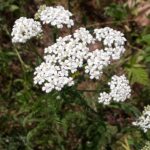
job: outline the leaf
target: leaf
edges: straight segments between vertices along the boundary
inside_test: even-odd
[[[146,26],[149,25],[150,21],[148,17],[150,13],[150,4],[147,0],[147,2],[145,1],[141,2],[141,0],[137,6],[136,6],[134,11],[136,12],[136,16],[135,20],[137,23],[138,24],[142,26]]]
[[[124,138],[124,143],[122,143],[122,147],[126,150],[131,150],[130,147],[127,137]]]
[[[12,13],[13,12],[19,9],[20,8],[16,5],[10,5],[9,9]]]
[[[140,111],[137,109],[139,108],[137,108],[131,104],[129,103],[120,103],[120,105],[119,105],[123,111],[124,111],[129,115],[133,116],[133,115],[137,117],[140,115]]]
[[[150,56],[147,56],[145,59],[146,62],[149,63],[150,63]]]
[[[106,15],[111,17],[115,20],[121,21],[122,20],[126,18],[127,18],[127,10],[123,7],[124,6],[119,4],[113,3],[112,4],[105,8],[105,13]]]
[[[147,35],[143,35],[141,41],[146,42],[144,43],[150,44],[150,34],[145,34]]]
[[[149,85],[150,83],[147,71],[144,69],[140,67],[132,67],[127,69],[128,73],[129,76],[132,84],[137,82],[138,83],[145,85]]]

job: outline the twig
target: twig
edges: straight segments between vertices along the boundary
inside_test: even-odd
[[[119,22],[120,21],[109,21],[100,23],[90,24],[85,27],[89,28],[87,27],[92,27],[104,25],[116,23],[120,22],[119,23],[132,22],[136,20],[134,19],[130,19],[132,20],[123,20]]]
[[[98,90],[81,90],[77,89],[77,91],[82,92],[101,92]]]
[[[25,71],[26,66],[27,66],[24,62],[19,53],[16,47],[14,47],[14,49],[20,62],[22,66],[23,71]]]
[[[139,51],[139,50],[142,51],[142,49],[131,45],[130,43],[126,44],[129,45],[127,46],[131,48]]]

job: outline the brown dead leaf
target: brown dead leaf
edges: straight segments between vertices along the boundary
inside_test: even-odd
[[[128,0],[127,3],[128,7],[131,9],[135,7],[138,3],[138,0]]]
[[[145,26],[150,25],[150,19],[148,17],[150,14],[150,1],[138,0],[128,0],[127,5],[128,3],[129,8],[133,8],[135,12],[136,15],[135,20],[136,21],[138,25],[143,26]]]
[[[136,22],[140,25],[143,26],[150,25],[150,18],[149,20],[148,15],[150,15],[150,2],[144,2],[139,4],[137,9],[138,15],[136,18]]]

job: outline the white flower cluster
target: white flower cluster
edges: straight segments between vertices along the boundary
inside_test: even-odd
[[[91,35],[89,31],[82,27],[78,30],[77,29],[73,35],[75,39],[76,37],[77,41],[80,41],[84,43],[85,44],[93,44],[95,41],[94,37]]]
[[[140,150],[150,150],[150,141],[146,142],[146,145]]]
[[[36,21],[35,22],[32,18],[28,19],[25,17],[20,17],[20,18],[16,20],[12,30],[11,37],[12,35],[12,42],[15,43],[24,43],[28,40],[31,39],[31,38],[36,36],[42,32],[42,30],[40,22]]]
[[[46,7],[46,5],[42,5],[35,15],[35,18],[40,18],[41,21],[46,24],[51,24],[52,26],[56,26],[57,28],[61,28],[64,26],[62,25],[67,25],[68,29],[69,28],[74,25],[74,23],[72,19],[69,18],[72,16],[72,13],[67,10],[63,9],[65,8],[61,6],[53,7]],[[42,32],[42,28],[40,22],[33,20],[35,19],[30,18],[29,19],[25,17],[20,17],[20,18],[16,20],[12,30],[11,37],[12,35],[12,42],[15,43],[24,43],[31,38],[36,36]]]
[[[90,77],[90,79],[99,79],[103,73],[103,68],[108,66],[109,63],[110,65],[110,55],[106,52],[103,50],[96,49],[95,51],[91,52],[88,53],[86,57],[87,57],[87,65],[85,67],[85,73],[89,73]]]
[[[109,93],[103,92],[101,93],[100,94],[100,98],[99,96],[98,101],[99,103],[103,103],[105,105],[109,105],[112,99],[111,95]]]
[[[78,68],[82,67],[83,66],[84,58],[90,49],[87,47],[87,43],[90,43],[90,37],[92,42],[91,34],[85,31],[86,34],[81,36],[81,31],[85,29],[81,28],[81,29],[75,31],[75,32],[72,37],[71,35],[70,35],[63,38],[58,38],[56,43],[49,47],[45,49],[46,56],[44,58],[45,62],[43,62],[40,66],[36,68],[34,80],[35,85],[36,84],[44,84],[43,86],[43,90],[47,92],[49,92],[53,90],[53,89],[60,90],[66,85],[70,86],[74,84],[73,78],[69,75],[76,72]]]
[[[103,68],[108,66],[109,65],[111,60],[115,60],[120,59],[122,53],[126,52],[125,51],[124,45],[126,40],[124,37],[123,33],[120,32],[112,29],[108,27],[104,27],[106,28],[96,29],[94,30],[95,38],[95,42],[96,40],[102,44],[103,44],[104,48],[105,49],[98,50],[98,49],[92,52],[88,53],[87,57],[88,61],[87,60],[87,65],[85,68],[85,72],[88,73],[89,73],[91,79],[96,78],[94,79],[99,79],[103,72]]]
[[[106,105],[110,104],[111,101],[119,102],[123,102],[124,101],[128,98],[130,98],[131,93],[131,89],[129,85],[129,81],[126,79],[125,75],[120,76],[114,75],[111,79],[111,80],[108,84],[110,87],[110,91],[109,93],[103,92],[104,93],[100,93],[100,97],[98,98],[98,102],[100,103],[104,103],[102,104]]]
[[[120,55],[125,52],[124,44],[126,40],[124,36],[124,34],[119,31],[113,30],[112,28],[106,27],[105,28],[97,29],[94,30],[95,36],[96,34],[96,39],[104,44],[105,48],[105,51],[109,52],[113,60],[115,60],[120,59]]]
[[[42,85],[43,91],[50,92],[54,89],[59,91],[66,85],[70,86],[74,84],[73,78],[71,75],[76,72],[79,68],[83,67],[85,69],[85,73],[88,73],[91,79],[99,79],[103,73],[103,69],[109,65],[112,60],[116,60],[120,58],[122,53],[125,51],[124,45],[126,40],[121,32],[112,29],[108,27],[99,29],[95,29],[93,35],[89,31],[84,28],[81,28],[75,31],[73,35],[69,35],[62,38],[62,37],[58,38],[56,43],[52,45],[45,49],[45,53],[44,62],[35,69],[34,76],[34,83]],[[42,5],[39,9],[35,15],[35,19],[39,19],[45,24],[50,24],[58,28],[62,28],[64,24],[69,28],[74,25],[72,18],[72,13],[66,10],[62,6],[52,7],[46,7],[46,5]],[[19,42],[24,43],[29,39],[37,35],[42,32],[42,28],[40,22],[29,19],[22,17],[15,21],[12,32],[12,42],[15,43]],[[125,76],[117,77],[115,75],[110,83],[111,92],[108,94],[104,92],[100,94],[99,101],[104,103],[109,104],[112,98],[115,101],[123,101],[129,97],[130,88],[126,79]],[[104,47],[100,49],[90,50],[90,46],[96,42],[98,42]]]
[[[124,38],[124,34],[119,31],[113,30],[112,28],[106,27],[105,28],[97,29],[94,30],[95,36],[96,34],[96,39],[99,41],[103,41],[104,45],[110,47],[110,48],[113,47],[119,47],[124,46],[124,42],[127,40]]]
[[[45,48],[45,52],[46,56],[44,58],[45,62],[44,62],[39,66],[37,67],[35,72],[34,83],[37,84],[42,84],[43,86],[43,90],[47,92],[49,92],[53,90],[53,89],[60,90],[66,85],[70,86],[74,84],[73,77],[72,79],[71,74],[76,73],[77,69],[82,67],[85,66],[85,72],[89,74],[91,79],[99,79],[103,72],[103,68],[109,65],[113,55],[111,54],[115,55],[115,50],[118,56],[118,50],[115,48],[106,47],[103,51],[103,49],[99,50],[97,49],[91,52],[90,49],[90,44],[94,44],[97,39],[87,30],[85,28],[81,28],[77,30],[76,30],[73,35],[69,35],[65,37],[61,38],[63,37],[58,38],[56,43],[52,45],[47,48]],[[118,45],[120,45],[124,44],[125,40],[120,33],[120,37],[118,37],[117,36],[115,41],[117,44],[117,37],[118,41],[122,38],[122,44],[119,44],[120,42],[118,42]],[[119,33],[116,31],[111,29],[113,33],[115,39],[115,33]],[[106,27],[107,30],[111,28]],[[124,49],[120,54],[124,52]],[[107,37],[107,33],[105,36]],[[119,34],[116,35],[119,36]],[[104,41],[99,41],[102,42]]]
[[[142,115],[136,120],[138,121],[133,122],[133,125],[138,126],[142,129],[143,129],[144,132],[147,132],[150,128],[150,105],[149,105],[145,107],[143,113],[142,111]]]
[[[67,10],[63,9],[65,8],[61,6],[56,6],[58,7],[45,7],[45,9],[41,11],[39,15],[40,15],[39,17],[41,21],[45,24],[51,24],[53,26],[57,26],[57,28],[63,28],[63,25],[67,25],[68,29],[69,28],[74,25],[74,21],[71,19],[70,18],[72,15],[72,13]]]
[[[110,90],[111,90],[110,94],[113,99],[113,101],[119,102],[123,101],[122,102],[124,101],[131,96],[131,89],[129,85],[129,82],[125,76],[126,75],[119,76],[115,75],[111,78],[111,82],[108,83],[109,87],[110,85]]]

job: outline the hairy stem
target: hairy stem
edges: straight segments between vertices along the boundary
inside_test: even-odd
[[[27,66],[24,62],[20,54],[17,49],[18,48],[14,48],[15,51],[20,62],[23,70],[24,72],[26,67]]]

